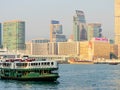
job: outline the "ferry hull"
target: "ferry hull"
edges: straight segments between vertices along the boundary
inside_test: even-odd
[[[26,81],[56,81],[57,79],[58,78],[60,77],[58,76],[54,76],[42,77],[38,77],[32,78],[34,77],[30,78],[21,78],[9,77],[1,76],[1,79],[8,80],[13,80]]]
[[[59,75],[56,70],[58,69],[42,69],[43,70],[37,69],[33,69],[19,70],[13,70],[15,69],[11,70],[7,69],[2,69],[0,75],[1,79],[7,79],[14,80],[29,81],[56,81],[57,79],[58,77],[59,79]],[[57,73],[52,73],[53,70]],[[44,73],[45,72],[47,73]]]

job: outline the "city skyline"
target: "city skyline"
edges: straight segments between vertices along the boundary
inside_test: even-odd
[[[84,11],[86,19],[86,23],[101,23],[102,25],[103,31],[103,35],[109,38],[113,38],[114,32],[114,0],[100,0],[98,1],[94,0],[90,1],[86,0],[82,1],[78,0],[74,1],[74,0],[67,2],[69,1],[64,1],[62,0],[58,1],[54,0],[50,1],[46,0],[35,0],[37,1],[29,0],[20,0],[22,1],[14,0],[9,1],[7,0],[0,0],[0,12],[1,10],[0,17],[0,22],[8,21],[11,20],[15,20],[17,19],[22,20],[26,22],[26,40],[30,40],[34,38],[45,37],[45,38],[49,38],[50,25],[49,27],[49,25],[51,20],[55,20],[53,19],[60,21],[63,26],[63,30],[64,34],[68,37],[72,34],[73,28],[73,17],[75,10],[80,10]],[[93,4],[94,2],[94,6]],[[102,8],[101,6],[102,4]]]

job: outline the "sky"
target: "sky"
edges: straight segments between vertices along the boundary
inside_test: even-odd
[[[73,28],[73,15],[75,15],[75,10],[80,10],[84,11],[85,16],[87,24],[88,23],[101,23],[102,25],[103,35],[108,38],[114,38],[114,0],[0,0],[0,23],[3,23],[4,21],[17,20],[21,20],[26,22],[26,41],[33,39],[40,38],[49,38],[50,26],[50,21],[53,20],[57,20],[61,22],[59,23],[63,25],[63,33],[68,37],[72,34]]]

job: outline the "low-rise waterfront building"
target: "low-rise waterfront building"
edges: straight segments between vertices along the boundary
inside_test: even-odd
[[[113,49],[111,50],[111,46],[108,39],[104,38],[94,38],[90,41],[82,41],[76,42],[78,41],[64,42],[57,42],[41,43],[34,43],[30,42],[26,43],[26,54],[32,55],[45,56],[43,55],[49,56],[58,55],[62,56],[62,55],[64,56],[73,57],[77,58],[76,57],[82,60],[95,60],[99,58],[109,59],[110,57],[110,53],[113,52],[117,53],[116,52],[118,51],[114,51],[118,49],[116,47],[112,47]]]
[[[90,43],[91,46],[90,46],[92,50],[91,54],[92,52],[92,58],[95,59],[101,58],[108,59],[110,58],[110,45],[108,39],[104,38],[93,38],[91,42],[90,41],[91,45]]]
[[[48,55],[48,43],[35,43],[29,42],[27,43],[26,44],[26,54],[35,55]]]

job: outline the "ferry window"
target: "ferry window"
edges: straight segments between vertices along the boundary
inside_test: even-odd
[[[46,62],[43,64],[46,65]]]
[[[39,64],[40,66],[40,63]]]
[[[40,64],[43,65],[43,63]]]
[[[5,66],[5,63],[3,63],[3,66]]]
[[[16,63],[16,66],[20,66],[20,64],[18,63]]]
[[[23,63],[23,66],[27,66],[27,63]]]
[[[51,65],[53,65],[53,62],[51,62]]]
[[[38,64],[39,63],[36,63],[36,67]]]
[[[10,63],[6,63],[6,66],[10,66]]]
[[[50,65],[49,61],[48,63],[47,61],[47,65]]]
[[[9,62],[8,66],[12,65],[10,64]]]

